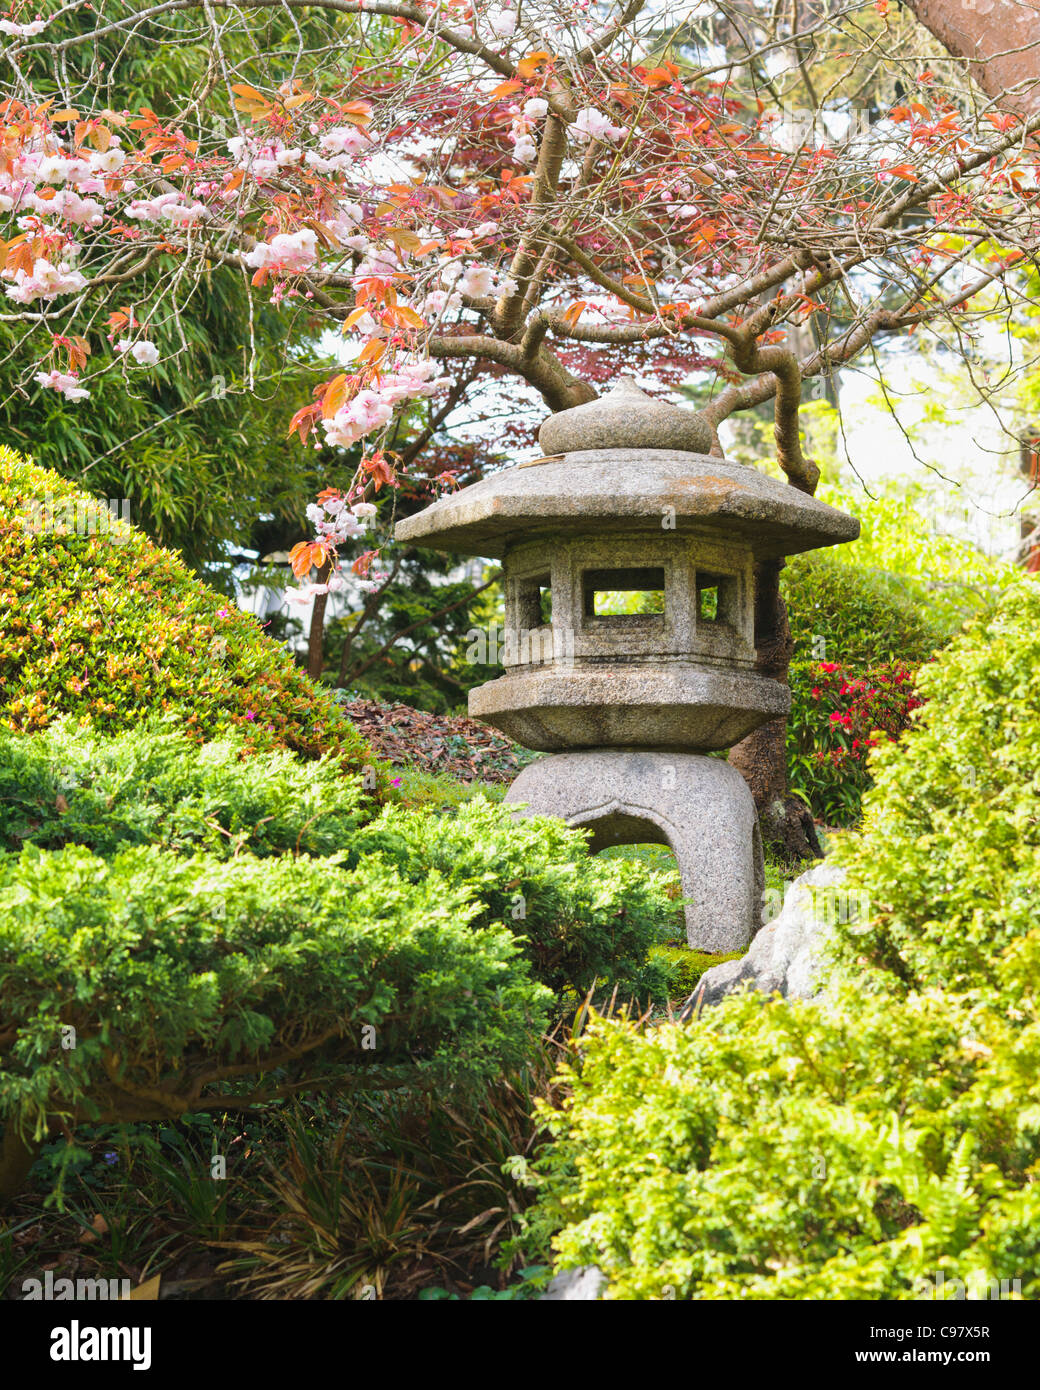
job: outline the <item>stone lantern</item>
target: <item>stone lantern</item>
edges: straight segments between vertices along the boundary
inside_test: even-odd
[[[689,946],[713,953],[743,949],[759,924],[764,880],[761,843],[753,798],[742,776],[715,752],[727,749],[760,725],[789,711],[789,689],[755,671],[754,563],[855,539],[860,530],[856,519],[752,468],[709,455],[711,428],[697,413],[654,401],[624,378],[607,396],[547,418],[538,436],[547,457],[496,473],[397,524],[396,539],[464,555],[502,558],[506,610],[503,676],[470,692],[469,713],[531,749],[551,754],[525,767],[506,795],[522,814],[550,814],[592,831],[592,851],[623,843],[666,843],[680,866]]]

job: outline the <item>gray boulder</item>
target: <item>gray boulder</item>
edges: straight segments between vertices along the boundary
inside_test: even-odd
[[[605,1276],[598,1267],[591,1265],[568,1269],[554,1276],[546,1290],[541,1296],[541,1301],[597,1301],[607,1281]]]
[[[757,933],[745,957],[707,969],[679,1014],[681,1022],[695,1017],[703,1007],[749,985],[767,994],[777,993],[786,998],[809,998],[819,992],[823,948],[833,923],[854,916],[861,906],[844,887],[844,871],[825,864],[816,866],[796,879],[787,891],[781,911]]]

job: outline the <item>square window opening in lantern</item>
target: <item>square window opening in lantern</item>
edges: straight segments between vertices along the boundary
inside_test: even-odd
[[[698,571],[696,582],[696,614],[698,625],[715,626],[734,626],[736,618],[735,606],[737,602],[736,581],[734,577]]]
[[[552,597],[549,573],[544,574],[523,579],[518,584],[517,596],[518,610],[518,626],[523,631],[534,631],[552,625]]]
[[[627,567],[586,571],[582,576],[584,616],[588,619],[628,625],[663,624],[665,616],[665,575],[663,567]]]

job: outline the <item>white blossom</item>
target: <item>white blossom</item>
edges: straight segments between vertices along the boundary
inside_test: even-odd
[[[580,110],[570,129],[571,135],[579,143],[586,144],[589,140],[620,139],[628,134],[627,128],[615,125],[607,115],[594,108],[587,107]]]
[[[515,32],[517,21],[517,15],[515,10],[496,6],[489,10],[486,17],[490,28],[493,33],[501,37],[509,37]]]
[[[35,380],[43,387],[55,390],[70,400],[75,400],[89,398],[90,392],[78,384],[78,377],[74,374],[65,374],[55,370],[45,372],[41,371],[35,375]]]

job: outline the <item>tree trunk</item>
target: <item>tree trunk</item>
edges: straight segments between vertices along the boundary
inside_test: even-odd
[[[313,601],[311,621],[308,637],[307,671],[309,676],[316,680],[321,677],[324,667],[324,622],[328,596],[324,594],[316,595]],[[331,573],[331,564],[327,563],[318,571],[317,583],[326,583]]]
[[[989,97],[999,102],[1002,108],[1027,116],[1036,115],[1040,107],[1040,0],[904,0],[908,8],[954,57],[964,59],[970,76]]]
[[[34,1141],[26,1141],[19,1132],[12,1117],[6,1121],[2,1144],[0,1148],[0,1209],[5,1208],[18,1196],[24,1186],[30,1171],[43,1145]]]
[[[760,726],[732,749],[728,760],[747,780],[758,811],[764,843],[790,864],[822,855],[811,814],[802,802],[787,794],[786,745],[786,718],[778,718]],[[760,675],[786,684],[793,648],[786,607],[780,592],[780,574],[784,560],[767,560],[754,565],[756,667]]]

